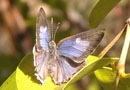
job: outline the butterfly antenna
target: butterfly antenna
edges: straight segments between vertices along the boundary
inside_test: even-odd
[[[56,29],[54,32],[54,41],[55,39],[56,33],[59,28],[60,22],[58,22]]]
[[[55,39],[54,38],[53,33],[54,33],[53,24],[53,18],[51,18],[51,40]]]

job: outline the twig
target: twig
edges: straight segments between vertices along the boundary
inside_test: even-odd
[[[126,74],[125,71],[125,66],[126,58],[128,51],[128,50],[130,43],[130,17],[127,21],[126,28],[126,34],[124,43],[123,48],[121,54],[120,59],[117,65],[117,73],[116,77],[115,82],[114,90],[117,90],[118,85],[120,76],[126,78],[130,76],[130,74]]]

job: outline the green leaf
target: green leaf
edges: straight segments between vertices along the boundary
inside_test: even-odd
[[[15,76],[16,76],[16,72],[12,73],[8,79],[4,82],[0,88],[0,90],[18,90],[16,85],[16,81]]]
[[[69,86],[66,90],[81,90],[75,85],[77,84],[73,84]]]
[[[104,68],[96,70],[94,73],[97,78],[103,86],[105,90],[113,90],[113,85],[116,75],[116,71],[113,71],[112,73],[112,69],[107,67],[104,67]]]
[[[102,68],[98,70],[95,71],[95,75],[99,81],[102,86],[103,86],[104,90],[113,90],[114,81],[116,76],[116,71],[113,71],[111,68],[105,67],[103,68]],[[130,90],[130,77],[128,78],[121,78],[119,82],[118,89],[116,90]]]
[[[78,80],[89,73],[90,73],[99,68],[101,68],[101,67],[110,63],[112,63],[118,60],[118,58],[107,58],[101,59],[97,57],[93,56],[89,56],[87,60],[88,63],[81,71],[74,75],[74,77],[69,81],[68,81],[67,85],[66,83],[61,85],[55,85],[52,80],[51,77],[47,77],[47,78],[43,86],[41,86],[41,84],[36,78],[36,76],[34,76],[34,70],[33,59],[33,55],[31,54],[29,55],[24,57],[21,62],[18,66],[16,70],[16,72],[9,77],[2,86],[1,88],[4,90],[6,90],[3,88],[9,88],[10,90],[10,87],[14,89],[11,90],[18,90],[16,89],[21,90],[53,90],[62,89],[64,85],[66,89],[71,84]],[[72,86],[67,89],[70,90],[72,88],[74,88],[78,90],[78,88],[76,88],[76,87],[72,85]]]
[[[113,71],[112,73],[112,68],[106,67],[101,68],[103,69],[99,69],[94,72],[96,76],[96,78],[97,76],[99,80],[104,83],[113,83],[116,76],[116,71]]]
[[[89,27],[92,28],[96,28],[108,13],[121,1],[119,0],[99,0],[92,10],[89,16]]]
[[[45,81],[43,86],[41,86],[41,84],[36,78],[36,76],[34,76],[34,70],[33,59],[33,55],[31,54],[29,55],[24,57],[19,65],[16,70],[16,81],[18,90],[53,90],[57,88],[63,86],[61,85],[55,85],[52,80],[51,77],[47,77],[46,81]]]
[[[65,86],[63,90],[65,89],[70,85],[83,77],[96,70],[97,69],[98,69],[104,66],[114,62],[120,59],[118,58],[105,58],[101,59],[97,57],[93,56],[89,56],[87,60],[88,62],[88,64],[84,67],[76,74],[71,78]]]

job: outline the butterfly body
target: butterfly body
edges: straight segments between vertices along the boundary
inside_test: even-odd
[[[91,30],[80,33],[66,38],[62,40],[56,45],[55,41],[54,40],[56,32],[56,30],[51,29],[48,25],[48,24],[44,10],[41,8],[39,13],[38,15],[36,27],[36,43],[33,49],[34,58],[35,74],[36,75],[38,80],[40,80],[42,84],[43,84],[47,77],[47,76],[51,76],[52,77],[55,84],[61,84],[68,81],[72,76],[76,73],[86,64],[85,60],[95,49],[99,43],[102,39],[104,34],[104,31],[102,30]]]
[[[49,54],[50,56],[55,57],[56,53],[57,53],[56,48],[56,43],[54,41],[50,41],[48,46],[49,48]]]

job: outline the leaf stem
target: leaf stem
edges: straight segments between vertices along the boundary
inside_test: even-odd
[[[114,90],[117,90],[118,85],[120,76],[126,78],[129,76],[130,76],[130,74],[126,74],[125,71],[125,66],[126,58],[128,51],[128,50],[130,43],[130,18],[129,18],[127,23],[126,26],[126,34],[124,43],[123,48],[121,54],[120,59],[117,65],[117,73],[116,77],[115,82]]]

